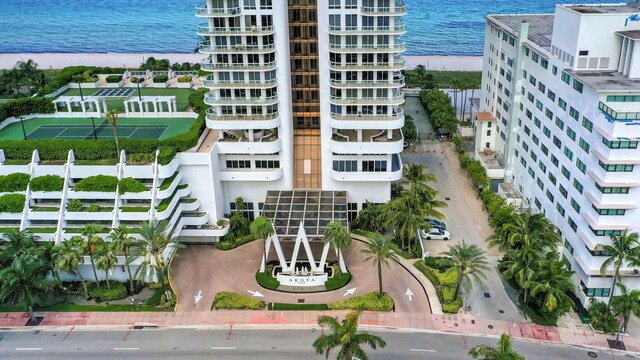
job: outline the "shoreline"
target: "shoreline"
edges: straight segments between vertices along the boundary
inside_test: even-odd
[[[0,54],[0,69],[8,69],[13,67],[17,62],[32,59],[37,63],[40,69],[59,69],[69,66],[85,65],[90,66],[127,67],[137,67],[149,57],[153,56],[157,59],[169,59],[171,63],[177,62],[181,63],[185,62],[196,63],[207,56],[196,53],[191,54],[161,53],[154,54],[108,53],[94,53],[90,54],[78,53],[11,53],[9,54]],[[406,61],[407,69],[412,69],[421,64],[428,70],[447,71],[482,71],[482,56],[404,56]]]

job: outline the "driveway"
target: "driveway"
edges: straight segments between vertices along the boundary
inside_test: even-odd
[[[306,303],[327,303],[346,299],[352,296],[361,295],[378,290],[377,269],[365,261],[360,251],[365,245],[358,241],[353,241],[352,245],[344,254],[346,264],[352,275],[352,281],[343,288],[335,291],[309,294],[299,293],[292,294],[264,289],[259,286],[255,279],[255,273],[259,268],[262,250],[261,241],[255,241],[230,251],[221,251],[210,245],[191,245],[179,251],[179,256],[171,266],[171,280],[178,297],[178,311],[210,310],[215,293],[222,291],[230,291],[250,296],[249,291],[258,291],[265,297],[259,298],[265,302],[298,303],[301,298]],[[430,313],[428,300],[419,283],[403,268],[394,263],[388,268],[383,268],[383,290],[391,295],[395,302],[396,311],[409,314],[416,313]],[[196,304],[194,298],[200,291],[203,299]],[[356,288],[354,295],[345,295],[345,290]],[[410,300],[405,294],[408,288],[414,295]]]

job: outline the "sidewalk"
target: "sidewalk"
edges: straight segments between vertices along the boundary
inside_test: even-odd
[[[347,311],[240,311],[222,310],[218,311],[160,312],[124,312],[44,313],[44,319],[39,328],[47,326],[54,327],[87,326],[113,326],[156,325],[160,327],[173,326],[225,326],[236,325],[315,326],[318,315],[326,315],[342,317]],[[607,341],[611,336],[580,330],[558,327],[547,327],[533,324],[481,319],[468,315],[414,314],[363,312],[360,323],[365,326],[398,329],[412,329],[416,331],[430,331],[477,335],[498,336],[506,332],[512,337],[537,341],[589,347],[608,348]],[[22,328],[26,323],[29,315],[25,313],[0,313],[0,328]],[[628,351],[640,352],[640,339],[637,335],[622,338]]]

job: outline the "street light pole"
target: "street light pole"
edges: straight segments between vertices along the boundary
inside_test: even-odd
[[[97,133],[94,120],[94,117],[91,117],[92,125],[93,127],[94,139],[97,140]]]
[[[20,120],[21,124],[23,133],[23,136],[24,140],[27,140],[27,137],[23,121],[23,117],[21,115]]]

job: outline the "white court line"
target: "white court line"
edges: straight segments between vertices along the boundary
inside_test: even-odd
[[[438,351],[430,349],[410,349],[410,351],[415,352],[430,352],[434,353]]]
[[[234,347],[211,347],[211,350],[235,350],[238,348]]]
[[[140,350],[140,349],[136,347],[137,348],[114,348],[114,350],[119,351],[135,351]]]
[[[41,348],[16,348],[16,351],[40,351],[43,349]]]

